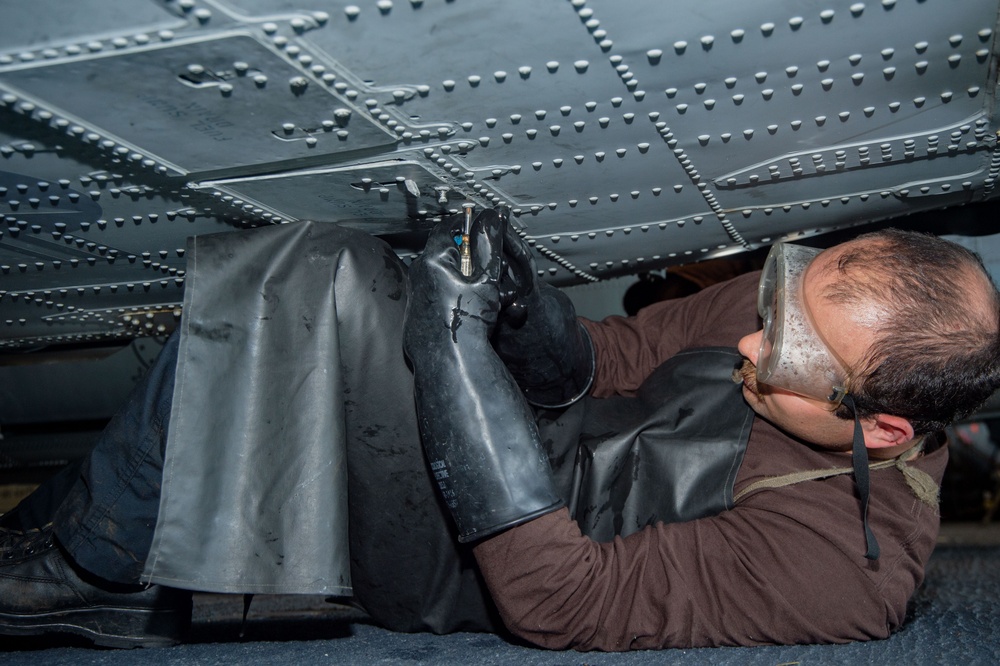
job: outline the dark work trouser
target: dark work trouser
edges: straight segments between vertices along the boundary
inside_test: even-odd
[[[21,529],[39,528],[51,522],[59,541],[76,562],[89,571],[109,580],[124,583],[137,582],[149,549],[158,511],[163,460],[173,387],[178,341],[175,334],[169,338],[154,362],[103,431],[89,454],[84,458],[69,465],[49,479],[2,519],[6,526]]]

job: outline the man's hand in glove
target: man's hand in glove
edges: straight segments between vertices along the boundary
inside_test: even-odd
[[[541,448],[535,423],[523,395],[488,341],[499,317],[502,242],[506,217],[501,211],[487,210],[478,215],[472,226],[472,274],[467,278],[460,273],[460,253],[454,238],[461,228],[461,217],[449,217],[430,234],[424,253],[410,267],[407,312],[404,327],[404,346],[414,368],[415,397],[422,442],[430,467],[459,529],[459,541],[475,540],[557,509],[563,504],[554,489],[548,462]]]
[[[537,406],[554,408],[567,406],[586,394],[592,382],[595,364],[592,343],[585,329],[578,323],[571,300],[561,291],[539,280],[534,260],[527,245],[508,224],[503,237],[503,251],[507,268],[502,275],[500,283],[501,301],[504,306],[493,336],[493,343],[497,352],[530,402]]]
[[[481,212],[473,223],[472,244],[473,274],[467,278],[459,271],[460,253],[455,238],[461,236],[461,216],[449,217],[431,232],[422,255],[411,266],[409,271],[410,293],[404,342],[407,353],[416,364],[421,360],[423,345],[440,345],[446,340],[459,347],[467,337],[485,340],[490,336],[496,324],[500,310],[499,277],[501,271],[503,230],[506,218],[495,210]]]

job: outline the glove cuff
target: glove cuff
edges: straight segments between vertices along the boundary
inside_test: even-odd
[[[595,376],[596,362],[594,347],[589,332],[581,323],[577,322],[579,341],[573,347],[571,352],[573,359],[567,364],[572,369],[570,374],[558,377],[556,381],[541,387],[523,387],[526,399],[532,406],[548,409],[560,409],[570,406],[589,393]]]

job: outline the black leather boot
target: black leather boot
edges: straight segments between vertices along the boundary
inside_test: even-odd
[[[7,529],[0,530],[0,636],[33,636],[56,633],[74,634],[92,640],[96,645],[119,648],[168,646],[181,642],[189,632],[191,616],[191,592],[159,586],[120,585],[104,581],[75,567],[56,544],[50,527],[21,532]]]

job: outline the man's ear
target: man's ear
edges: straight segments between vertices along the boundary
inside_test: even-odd
[[[862,419],[861,422],[864,433],[866,447],[872,449],[887,448],[907,443],[914,438],[914,429],[907,419],[896,416],[884,414],[878,414],[873,417]]]

